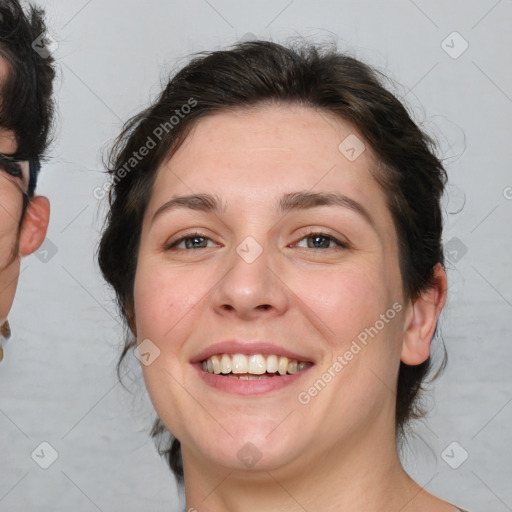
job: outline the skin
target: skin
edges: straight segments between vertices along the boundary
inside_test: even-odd
[[[24,182],[27,178],[24,176],[23,180],[10,176],[5,170],[0,170],[0,289],[0,323],[3,323],[11,306],[16,288],[19,272],[19,260],[11,261],[16,242],[17,232],[17,225],[21,215],[22,201],[22,194],[20,186],[24,186]],[[0,139],[0,146],[2,150],[12,145],[12,142],[3,135]]]
[[[39,248],[45,238],[49,220],[49,213],[50,209],[48,199],[42,196],[36,196],[31,199],[24,217],[21,227],[19,225],[22,213],[23,193],[27,191],[29,175],[28,162],[23,162],[21,166],[23,175],[19,177],[12,176],[4,169],[0,167],[0,326],[4,323],[12,305],[19,278],[21,258],[30,254]],[[0,128],[0,152],[6,155],[15,154],[17,147],[16,138],[14,132]],[[0,84],[8,72],[8,66],[5,60],[0,57]]]
[[[396,449],[394,418],[396,381],[400,360],[415,365],[427,359],[436,322],[446,298],[446,276],[441,266],[436,267],[436,285],[413,303],[404,298],[398,260],[397,237],[384,195],[369,171],[373,161],[369,147],[352,163],[337,149],[341,141],[354,132],[351,126],[327,114],[306,107],[274,106],[229,113],[219,113],[201,120],[172,158],[159,170],[143,223],[134,288],[133,329],[139,341],[150,339],[161,352],[151,365],[141,365],[149,395],[162,422],[181,442],[184,465],[187,507],[202,511],[320,510],[369,511],[395,510],[452,512],[457,509],[422,490],[401,468]],[[217,391],[203,383],[188,361],[210,344],[233,338],[244,341],[267,340],[308,356],[316,365],[294,385],[262,396],[244,397]],[[396,302],[403,308],[306,406],[299,403],[296,395],[313,384],[349,347],[358,334],[374,324]],[[335,206],[322,206],[278,215],[271,207],[283,194],[298,191],[339,191],[362,205],[371,214],[373,225],[351,209]],[[158,208],[175,196],[206,192],[219,196],[227,209],[217,213],[178,209],[152,219]],[[256,239],[264,252],[249,265],[235,250],[248,235]],[[248,469],[236,455],[249,442],[255,445],[262,458]],[[169,250],[173,242],[198,230],[207,239],[201,247],[186,249],[184,241]],[[322,248],[315,248],[309,233],[321,231],[348,245],[347,249],[322,238]]]

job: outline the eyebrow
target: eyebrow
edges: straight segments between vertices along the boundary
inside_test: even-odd
[[[154,214],[151,222],[153,223],[157,217],[168,211],[179,209],[189,209],[197,211],[210,212],[216,212],[225,211],[225,204],[222,208],[220,199],[216,196],[208,194],[191,194],[193,195],[178,196],[168,201],[158,208]]]
[[[335,206],[349,209],[360,215],[373,227],[375,227],[375,223],[368,211],[358,202],[338,192],[322,192],[301,191],[284,194],[274,207],[275,214],[285,214],[292,211],[309,209],[322,206]],[[158,217],[167,212],[178,209],[189,209],[197,211],[217,213],[225,212],[226,207],[217,196],[208,194],[192,194],[190,195],[178,196],[168,201],[158,208],[154,214],[151,223]]]
[[[300,210],[323,206],[335,206],[349,209],[360,215],[374,228],[374,223],[373,219],[367,210],[358,202],[341,193],[335,192],[318,192],[305,191],[301,192],[296,192],[285,194],[278,203],[278,212],[285,213],[295,210]]]

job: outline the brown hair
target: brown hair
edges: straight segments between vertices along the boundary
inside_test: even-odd
[[[128,325],[133,314],[133,288],[143,216],[150,197],[159,165],[173,155],[197,121],[214,112],[258,106],[263,103],[287,103],[308,106],[334,114],[352,125],[371,148],[377,160],[373,175],[383,190],[398,234],[400,266],[405,297],[412,300],[433,285],[433,269],[437,263],[443,264],[441,199],[446,181],[446,174],[441,162],[434,153],[434,143],[414,122],[400,101],[382,85],[383,75],[356,59],[341,53],[335,49],[303,44],[296,48],[288,48],[272,42],[257,41],[237,44],[232,49],[199,54],[168,81],[167,85],[154,104],[128,121],[112,149],[108,166],[113,182],[109,195],[110,205],[105,228],[99,247],[99,264],[104,277],[114,289],[121,312]],[[419,393],[431,365],[431,358],[418,366],[410,366],[400,363],[396,405],[396,421],[397,435],[401,434],[408,420],[423,415],[418,403]],[[178,481],[183,480],[180,442],[170,434],[170,443],[160,453],[165,456]],[[132,161],[133,156],[166,122],[172,125],[152,151],[143,158]],[[137,344],[133,334],[129,333],[117,367],[119,376],[121,364],[128,351]],[[157,419],[150,434],[159,441],[167,431],[161,421]],[[175,113],[181,119],[175,124],[168,122]],[[183,105],[191,105],[193,100],[194,108],[184,109]],[[120,169],[125,169],[120,179]]]
[[[36,162],[42,158],[49,144],[54,117],[53,82],[56,74],[54,58],[49,54],[43,57],[36,52],[32,46],[39,36],[46,37],[45,10],[29,5],[26,14],[17,0],[1,0],[0,5],[0,57],[4,59],[8,66],[8,73],[0,84],[0,127],[5,130],[12,130],[16,136],[17,148],[15,154],[9,156],[21,160]],[[32,163],[30,171],[29,196],[33,194],[38,170],[38,166]]]

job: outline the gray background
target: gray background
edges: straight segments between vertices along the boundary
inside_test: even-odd
[[[38,191],[51,199],[52,213],[46,249],[23,260],[19,290],[10,318],[14,338],[6,347],[6,358],[0,369],[0,511],[141,511],[177,511],[179,494],[171,474],[157,454],[147,433],[154,414],[140,380],[130,395],[117,383],[114,368],[123,336],[110,295],[99,275],[94,256],[105,208],[92,191],[104,183],[100,149],[107,146],[124,121],[157,94],[168,71],[183,64],[190,52],[217,49],[250,35],[282,42],[300,33],[317,41],[338,38],[340,48],[384,70],[401,85],[394,90],[409,104],[417,119],[439,140],[450,176],[445,238],[452,260],[449,264],[450,295],[443,317],[443,333],[450,360],[445,374],[436,382],[430,395],[431,412],[426,423],[417,424],[404,452],[406,464],[412,475],[430,491],[473,512],[512,511],[512,422],[511,321],[512,297],[510,224],[512,207],[511,145],[512,75],[510,66],[512,5],[511,0],[451,1],[258,1],[196,0],[185,2],[122,0],[49,0],[41,3],[46,7],[52,34],[59,44],[54,53],[59,63],[57,138],[41,176]],[[59,456],[45,471],[30,456],[42,441],[50,444]],[[466,40],[470,47],[459,56]]]

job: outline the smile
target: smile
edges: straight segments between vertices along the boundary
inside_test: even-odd
[[[280,390],[303,378],[315,363],[269,354],[255,354],[251,355],[222,353],[213,355],[193,364],[203,382],[215,390],[237,395],[260,395]]]
[[[273,377],[277,375],[293,375],[305,370],[313,364],[311,363],[289,359],[284,356],[255,354],[248,356],[241,354],[221,354],[217,355],[213,355],[201,362],[201,369],[211,374],[224,375],[234,379],[249,380],[259,380]]]

